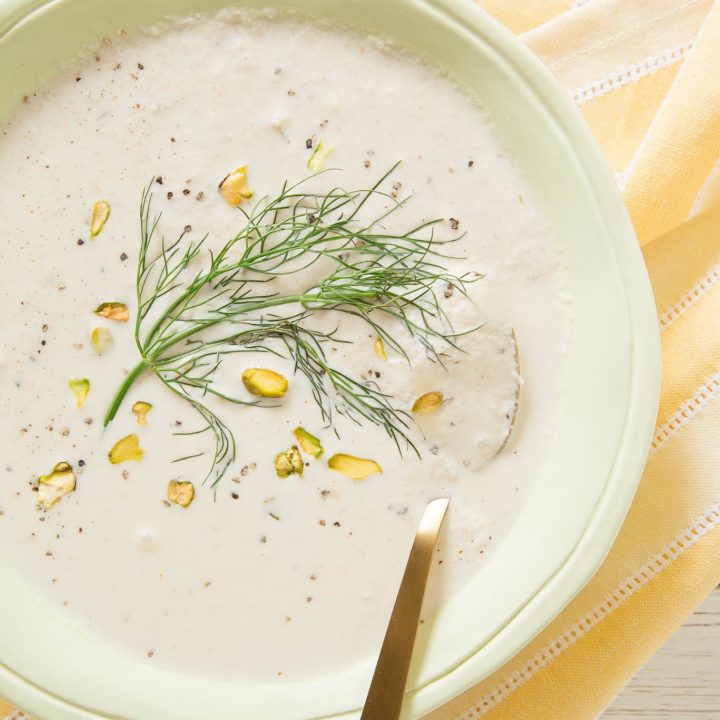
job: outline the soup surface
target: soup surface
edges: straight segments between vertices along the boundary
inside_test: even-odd
[[[443,495],[452,498],[425,607],[426,616],[477,572],[510,527],[551,439],[564,337],[561,262],[531,189],[497,138],[479,103],[432,64],[381,39],[299,18],[227,11],[216,17],[182,19],[132,37],[110,36],[36,92],[0,128],[0,193],[3,332],[0,338],[0,451],[0,548],[48,600],[44,609],[144,661],[200,675],[284,681],[354,664],[378,649],[417,523],[427,501]],[[173,281],[162,286],[162,260],[148,276],[143,297],[159,297],[140,325],[141,340],[171,307],[155,338],[165,345],[143,364],[136,340],[138,265],[143,256],[139,218],[144,189],[145,235],[161,213],[144,259],[150,260],[180,237],[178,256],[207,236]],[[264,259],[226,282],[208,282],[181,316],[173,304],[227,247],[226,262],[240,262],[249,243]],[[40,482],[61,462],[76,488],[47,509],[37,507],[47,490]],[[261,213],[273,202],[282,207],[246,234],[246,213]],[[106,428],[104,421],[115,397],[123,400]],[[213,327],[181,336],[209,317]],[[216,441],[236,449],[214,458]],[[298,426],[317,439],[318,443],[292,433]],[[281,242],[297,244],[270,258]],[[117,393],[133,368],[126,396]],[[290,472],[300,457],[303,473]]]

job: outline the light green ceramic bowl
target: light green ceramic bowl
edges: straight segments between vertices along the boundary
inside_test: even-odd
[[[659,344],[653,299],[637,243],[615,183],[579,113],[542,65],[501,27],[464,0],[269,0],[268,4],[296,7],[364,26],[396,38],[434,57],[477,92],[503,139],[534,186],[563,253],[572,303],[568,362],[562,373],[558,434],[546,457],[537,460],[541,471],[512,531],[474,580],[421,629],[405,716],[416,719],[497,669],[551,621],[590,578],[606,554],[628,509],[645,461],[655,419],[659,382]],[[0,693],[42,720],[118,719],[129,720],[195,720],[200,719],[301,720],[358,716],[375,659],[305,682],[275,686],[221,682],[180,676],[121,656],[58,616],[12,571],[10,547],[0,548]],[[215,10],[234,0],[0,0],[0,118],[10,112],[23,94],[52,76],[54,65],[110,32],[154,22],[165,15]],[[322,647],[308,647],[307,653],[321,653]]]

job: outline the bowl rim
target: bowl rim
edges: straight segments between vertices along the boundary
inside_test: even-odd
[[[620,278],[631,332],[631,388],[620,445],[615,456],[610,478],[578,543],[560,569],[483,650],[465,659],[445,675],[409,692],[405,716],[419,717],[467,689],[522,649],[531,639],[554,619],[595,573],[609,551],[629,508],[646,461],[655,423],[660,383],[660,355],[659,334],[653,294],[635,234],[612,173],[578,110],[557,81],[535,56],[506,29],[475,5],[454,0],[396,0],[401,4],[423,12],[441,14],[447,22],[455,24],[458,32],[468,33],[493,46],[550,111],[554,122],[573,150],[592,189],[598,212],[612,230],[607,233]],[[0,663],[0,686],[5,694],[18,704],[44,717],[91,718],[110,717],[86,709],[53,695],[20,676]],[[69,0],[0,0],[0,39],[14,27],[48,5]],[[511,632],[522,625],[524,632]],[[280,4],[269,0],[268,5]]]

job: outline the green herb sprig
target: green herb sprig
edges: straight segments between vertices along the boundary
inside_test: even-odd
[[[348,314],[361,318],[389,347],[409,359],[397,333],[392,334],[381,324],[381,317],[397,319],[432,358],[440,361],[439,341],[455,346],[460,333],[453,330],[436,293],[449,285],[466,295],[466,286],[478,278],[477,274],[452,275],[443,266],[445,246],[459,238],[437,241],[432,230],[441,219],[421,223],[398,235],[384,230],[383,222],[406,205],[380,189],[396,169],[396,165],[369,189],[349,191],[336,187],[323,194],[306,190],[306,179],[294,185],[284,184],[277,197],[260,202],[249,212],[242,210],[245,225],[216,253],[206,247],[207,239],[187,240],[185,231],[171,244],[156,238],[160,215],[153,215],[151,185],[143,191],[140,207],[140,250],[136,277],[137,309],[135,340],[141,359],[120,384],[103,420],[106,427],[115,417],[129,389],[141,374],[150,371],[171,391],[188,402],[205,421],[198,433],[210,432],[215,441],[208,477],[214,486],[226,472],[236,457],[236,440],[226,424],[202,400],[211,395],[233,404],[271,407],[273,403],[224,393],[215,386],[215,373],[223,361],[237,352],[267,351],[293,360],[295,371],[307,380],[324,422],[331,426],[336,413],[360,423],[367,421],[384,428],[402,453],[407,448],[418,452],[410,437],[412,419],[372,382],[353,378],[331,366],[324,348],[330,343],[345,342],[336,331],[324,332],[312,328],[311,317],[322,310]],[[288,295],[276,289],[273,280],[290,275],[298,276],[324,257],[330,266],[322,281]],[[361,210],[375,197],[388,206],[369,222],[363,221]]]

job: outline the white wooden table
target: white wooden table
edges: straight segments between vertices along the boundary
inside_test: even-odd
[[[720,720],[720,587],[705,602],[685,624],[630,682],[602,716],[603,720]]]

